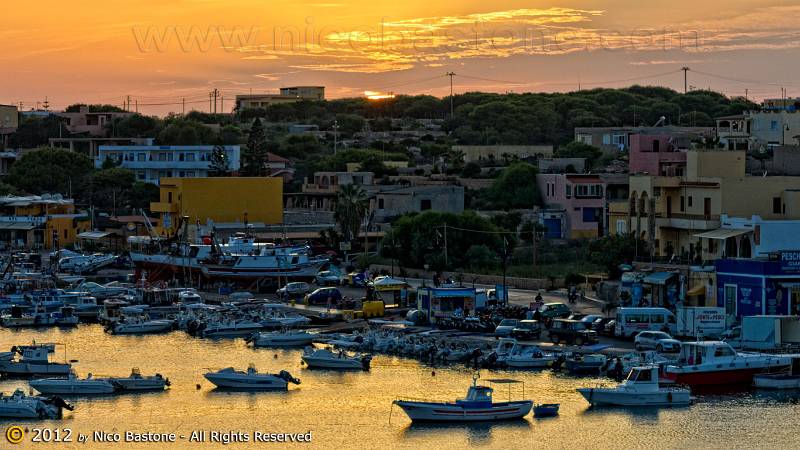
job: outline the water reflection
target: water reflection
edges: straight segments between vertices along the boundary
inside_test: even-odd
[[[449,435],[453,439],[461,436],[470,446],[484,446],[492,442],[493,436],[496,432],[499,434],[513,430],[515,432],[523,432],[532,430],[531,423],[525,419],[515,419],[517,420],[489,423],[440,424],[434,423],[421,423],[413,422],[405,427],[402,434],[404,438],[413,439],[421,439],[444,434]]]

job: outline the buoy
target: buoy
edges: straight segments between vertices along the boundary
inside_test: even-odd
[[[199,390],[201,389],[201,385],[199,384],[200,383],[196,384],[196,389]]]
[[[434,372],[433,370],[431,373],[432,376],[435,376],[436,374],[435,370]]]

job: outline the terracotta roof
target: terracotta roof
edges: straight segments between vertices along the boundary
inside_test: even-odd
[[[288,163],[291,161],[290,160],[275,154],[268,152],[267,155],[267,161],[270,162],[281,162]]]

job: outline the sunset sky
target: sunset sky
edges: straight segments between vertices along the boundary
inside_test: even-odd
[[[690,66],[689,85],[735,94],[756,98],[780,96],[782,85],[790,95],[800,95],[800,31],[800,7],[795,0],[677,0],[654,2],[621,0],[597,1],[481,1],[437,2],[417,0],[392,1],[284,0],[119,0],[64,2],[48,0],[19,3],[4,11],[0,39],[0,103],[20,103],[28,110],[47,97],[55,110],[77,101],[122,104],[127,94],[140,103],[139,110],[153,115],[179,111],[184,98],[188,108],[208,110],[208,90],[219,88],[229,110],[236,93],[275,91],[282,86],[310,84],[326,86],[328,98],[363,95],[364,91],[444,95],[449,92],[448,71],[456,72],[455,91],[564,91],[601,86],[616,87],[638,83],[683,88],[682,66]]]

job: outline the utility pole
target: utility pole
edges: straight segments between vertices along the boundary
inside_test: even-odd
[[[135,112],[138,113],[138,100],[133,101],[135,102]]]
[[[538,270],[537,267],[538,252],[537,243],[537,234],[536,229],[537,223],[533,221],[532,240],[532,244],[533,266],[533,278],[536,278]]]
[[[338,123],[338,119],[337,121],[335,118],[333,127],[334,131],[334,154],[338,153],[337,152],[338,142],[338,127],[339,129]]]
[[[216,88],[213,90],[214,104],[214,114],[218,113],[217,112],[217,105],[218,91]]]
[[[448,72],[446,75],[450,77],[450,117],[453,118],[454,112],[453,91],[453,78],[456,74],[453,72]]]
[[[684,93],[685,95],[688,91],[687,74],[690,69],[689,67],[685,66],[680,69],[683,71],[684,71]]]
[[[220,111],[221,113],[224,112],[224,96],[221,96],[221,104]]]
[[[746,88],[745,91],[745,100],[748,101],[749,99],[748,100],[749,89]]]
[[[186,115],[185,114],[185,98],[186,97],[182,98],[182,114]]]
[[[447,237],[447,226],[445,223],[444,228],[444,249],[445,263],[445,267],[449,267],[448,258]]]
[[[211,92],[209,92],[209,113],[212,113],[212,97],[213,93]]]

